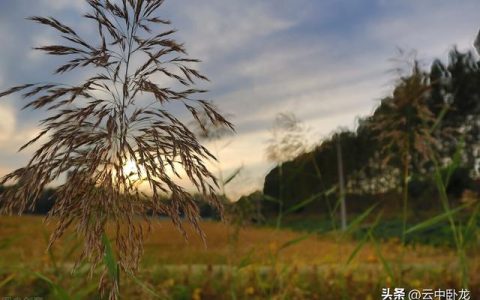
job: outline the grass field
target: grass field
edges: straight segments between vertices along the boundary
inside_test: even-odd
[[[207,245],[190,229],[190,239],[187,243],[169,221],[153,222],[153,229],[145,242],[145,254],[137,277],[123,276],[121,282],[121,291],[124,299],[343,299],[380,299],[382,287],[429,288],[438,289],[459,288],[458,269],[455,253],[449,248],[424,245],[410,245],[402,248],[397,238],[380,243],[369,241],[359,251],[351,262],[347,263],[351,255],[356,251],[359,241],[333,233],[320,235],[273,229],[248,227],[241,230],[236,239],[230,226],[222,223],[205,222],[201,225],[207,235]],[[99,299],[96,289],[99,274],[93,274],[93,278],[89,278],[85,266],[81,266],[74,274],[70,272],[82,246],[71,231],[50,252],[46,251],[48,236],[55,224],[44,224],[41,217],[1,217],[0,222],[0,296],[41,297],[48,299]],[[474,299],[480,296],[480,275],[480,261],[477,254],[470,253],[470,284]]]

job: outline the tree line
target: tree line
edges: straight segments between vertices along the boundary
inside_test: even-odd
[[[341,130],[324,140],[312,150],[304,152],[292,159],[283,162],[269,172],[265,179],[263,191],[265,196],[281,200],[284,209],[298,205],[298,201],[338,187],[337,144],[343,149],[343,170],[345,174],[350,211],[360,211],[381,200],[391,206],[401,205],[401,198],[411,197],[413,208],[428,209],[437,205],[434,185],[431,176],[434,161],[439,161],[443,169],[448,173],[448,167],[458,156],[459,164],[452,175],[447,189],[454,199],[460,200],[464,190],[478,190],[478,164],[480,124],[480,63],[472,52],[461,52],[455,48],[450,51],[448,62],[444,63],[436,58],[427,71],[414,59],[407,68],[398,73],[392,93],[383,98],[378,106],[371,115],[359,119],[355,130]],[[314,211],[331,209],[335,204],[337,193],[332,196],[323,195],[297,211]],[[279,204],[266,201],[265,205],[274,211]]]

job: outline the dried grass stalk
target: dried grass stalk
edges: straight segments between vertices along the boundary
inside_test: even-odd
[[[16,170],[1,179],[0,183],[16,182],[15,188],[7,190],[0,199],[2,213],[21,213],[35,206],[35,201],[47,184],[68,173],[68,179],[56,191],[56,203],[47,218],[58,218],[58,225],[51,237],[49,248],[71,225],[84,237],[85,243],[81,259],[88,259],[92,264],[92,270],[100,263],[105,250],[102,240],[108,221],[114,223],[115,243],[119,253],[119,263],[122,270],[132,272],[136,270],[142,253],[143,230],[139,223],[134,221],[134,216],[143,216],[148,222],[147,213],[168,215],[184,234],[181,219],[182,214],[204,237],[199,225],[199,210],[192,197],[168,172],[178,175],[180,165],[189,180],[215,207],[221,210],[221,204],[216,195],[216,181],[205,165],[206,160],[215,158],[197,139],[190,129],[175,115],[165,108],[170,103],[184,107],[195,119],[198,115],[207,116],[209,122],[218,126],[226,126],[233,130],[233,125],[223,117],[210,102],[197,98],[204,91],[193,87],[196,80],[209,80],[191,66],[199,60],[189,58],[183,45],[169,37],[176,31],[168,29],[156,34],[171,22],[153,16],[164,0],[125,0],[121,1],[87,0],[91,11],[84,16],[98,25],[98,42],[93,46],[71,28],[54,18],[33,17],[29,20],[51,27],[60,33],[66,45],[48,45],[35,48],[48,54],[69,57],[68,61],[55,70],[59,74],[85,68],[94,69],[95,75],[75,86],[53,83],[39,83],[16,86],[0,94],[0,98],[23,90],[23,97],[30,101],[24,106],[51,111],[52,115],[41,121],[42,130],[39,135],[20,148],[26,148],[45,136],[47,141],[38,148],[26,166]],[[160,74],[175,81],[174,87],[164,87],[155,82],[153,76]],[[134,161],[137,168],[134,176],[125,173],[125,164]],[[147,193],[138,186],[140,181],[147,182],[151,193]],[[144,58],[143,63],[133,64],[134,58]],[[140,105],[141,100],[149,99],[148,104]],[[163,200],[165,195],[171,196],[167,202]]]

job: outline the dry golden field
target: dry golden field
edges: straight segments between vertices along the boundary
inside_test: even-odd
[[[452,249],[425,246],[414,246],[402,247],[398,240],[383,241],[377,248],[373,242],[366,243],[349,265],[346,261],[355,250],[359,242],[339,235],[307,235],[292,231],[250,227],[241,229],[236,239],[230,225],[216,222],[203,222],[202,227],[207,235],[207,246],[192,230],[188,230],[190,238],[187,243],[170,221],[153,221],[152,229],[145,242],[145,253],[137,279],[124,276],[121,290],[126,297],[177,299],[230,299],[234,298],[323,299],[338,299],[343,296],[347,299],[379,299],[382,287],[401,285],[406,288],[456,288],[458,284],[457,260]],[[74,274],[69,273],[82,245],[70,231],[50,252],[46,251],[48,235],[55,224],[44,224],[42,217],[23,217],[1,217],[0,222],[0,295],[30,296],[39,295],[46,298],[64,298],[66,293],[70,299],[97,299],[96,286],[98,273],[90,280],[82,267]],[[477,257],[471,257],[471,283],[480,283],[478,275],[479,266]]]

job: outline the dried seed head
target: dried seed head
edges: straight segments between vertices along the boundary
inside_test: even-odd
[[[164,0],[124,0],[120,1],[98,0],[87,0],[92,11],[84,16],[98,24],[98,44],[92,45],[70,28],[54,18],[33,17],[29,19],[59,31],[66,44],[42,46],[35,48],[48,54],[68,57],[69,61],[57,69],[56,74],[89,67],[96,75],[75,86],[56,84],[28,84],[12,88],[0,94],[0,98],[19,91],[25,91],[24,97],[31,99],[25,107],[50,110],[53,114],[41,122],[42,132],[21,149],[30,146],[42,137],[46,137],[46,142],[37,149],[27,166],[16,170],[1,179],[0,183],[15,181],[17,186],[4,192],[0,204],[3,213],[21,213],[35,205],[35,201],[46,185],[56,180],[63,174],[68,174],[67,180],[55,190],[56,203],[47,218],[58,217],[58,225],[51,237],[50,245],[72,226],[84,237],[85,245],[81,258],[91,260],[93,269],[101,260],[105,249],[101,239],[109,223],[113,225],[115,245],[118,250],[120,267],[127,272],[135,271],[142,253],[144,229],[134,218],[140,216],[147,220],[149,214],[167,214],[183,233],[181,216],[185,217],[203,237],[199,224],[199,210],[192,196],[174,180],[180,166],[190,181],[214,206],[221,210],[221,204],[216,195],[216,181],[203,162],[214,157],[197,139],[192,131],[176,116],[166,109],[166,103],[182,106],[193,116],[206,115],[209,122],[233,129],[233,125],[223,117],[210,102],[197,99],[196,95],[205,91],[192,87],[197,80],[208,80],[190,65],[199,61],[187,57],[184,46],[167,37],[175,32],[169,29],[159,34],[151,34],[170,23],[152,15]],[[179,82],[173,87],[161,86],[153,80],[153,74],[161,74]],[[139,107],[136,103],[140,95],[151,100],[148,104]],[[143,64],[133,65],[133,56],[147,58]],[[148,186],[148,193],[140,186]]]

